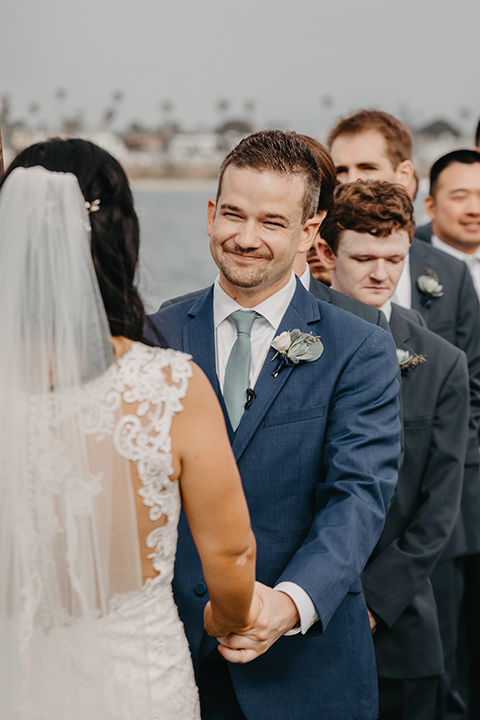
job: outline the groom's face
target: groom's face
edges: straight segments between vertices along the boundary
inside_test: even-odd
[[[224,290],[238,301],[250,299],[255,304],[272,295],[288,282],[297,252],[306,252],[312,243],[320,222],[317,216],[302,223],[305,180],[301,175],[281,175],[274,172],[228,166],[223,176],[220,197],[209,200],[207,230],[211,239],[210,247],[213,258],[220,270],[220,282]]]

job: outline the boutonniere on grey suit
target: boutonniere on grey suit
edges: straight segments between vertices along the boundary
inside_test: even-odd
[[[434,270],[427,268],[424,274],[420,275],[417,279],[417,285],[422,294],[421,303],[420,301],[421,307],[431,308],[431,300],[443,296],[443,286],[440,284],[438,276]]]
[[[399,364],[401,373],[404,377],[409,374],[411,369],[422,363],[426,362],[427,358],[423,355],[415,354],[410,353],[408,350],[397,349],[396,350],[397,357]]]
[[[279,358],[278,362],[272,374],[277,377],[282,368],[297,365],[302,362],[311,362],[317,360],[323,354],[324,348],[319,336],[315,336],[311,333],[302,333],[298,328],[290,331],[284,331],[272,341],[271,346],[277,351],[272,360]]]

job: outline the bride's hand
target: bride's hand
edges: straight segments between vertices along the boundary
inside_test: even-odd
[[[239,633],[246,632],[254,626],[261,611],[263,603],[259,594],[256,585],[254,592],[246,623],[240,627],[234,627],[231,622],[229,623],[228,618],[223,617],[215,610],[210,601],[207,604],[204,611],[204,626],[207,633],[214,637],[223,637],[231,633]]]
[[[261,610],[255,623],[249,630],[231,633],[227,636],[217,637],[219,643],[218,650],[225,660],[235,663],[244,663],[249,662],[265,652],[281,637],[288,631],[299,624],[299,614],[296,606],[292,599],[282,591],[276,590],[257,582],[256,590],[261,602]]]

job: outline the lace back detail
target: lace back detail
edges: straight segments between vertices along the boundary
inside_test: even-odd
[[[99,437],[108,434],[113,436],[114,446],[119,455],[135,464],[141,486],[137,492],[148,509],[149,520],[157,526],[150,531],[146,540],[154,570],[166,581],[171,582],[176,545],[178,519],[180,511],[180,496],[178,482],[170,479],[173,469],[172,463],[170,429],[174,415],[182,410],[182,400],[186,394],[192,369],[189,356],[173,350],[148,347],[135,342],[129,351],[120,358],[107,376],[91,384],[90,400],[97,406],[95,412],[88,413],[89,417],[98,419],[89,429]],[[124,415],[115,425],[111,413],[123,403],[132,406],[132,412]]]

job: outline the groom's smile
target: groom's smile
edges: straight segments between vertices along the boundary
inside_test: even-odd
[[[319,223],[315,218],[302,222],[305,181],[301,175],[282,175],[269,170],[261,171],[230,166],[226,170],[222,181],[220,197],[209,200],[207,229],[211,239],[210,247],[213,258],[220,270],[220,283],[227,293],[246,306],[254,306],[280,289],[289,281],[295,256],[299,250],[305,252],[310,246]]]

